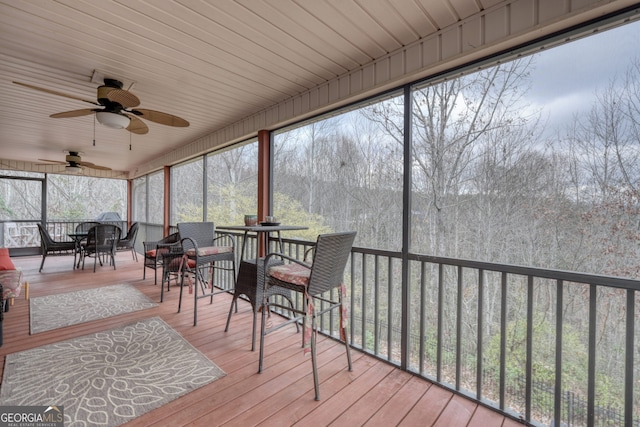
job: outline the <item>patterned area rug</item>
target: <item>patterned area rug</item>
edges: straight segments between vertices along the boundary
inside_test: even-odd
[[[31,406],[38,405],[64,405],[65,426],[117,426],[226,375],[222,370],[196,349],[160,318],[154,317],[114,329],[7,355],[0,393],[0,406],[11,405]]]
[[[127,284],[122,284],[53,295],[30,298],[30,332],[33,334],[72,325],[110,317],[122,314],[141,310],[157,306],[158,305],[131,285]]]

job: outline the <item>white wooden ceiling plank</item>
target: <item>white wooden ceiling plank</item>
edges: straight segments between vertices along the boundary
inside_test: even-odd
[[[115,25],[119,31],[104,31],[100,36],[101,44],[110,49],[114,46],[126,46],[130,52],[135,47],[135,51],[161,60],[176,67],[184,68],[186,63],[192,71],[210,67],[214,72],[208,75],[215,80],[216,74],[224,74],[228,84],[238,83],[237,90],[251,87],[251,91],[270,88],[280,93],[279,97],[290,93],[282,92],[282,87],[289,87],[294,83],[284,80],[276,73],[272,73],[269,79],[257,80],[256,76],[268,71],[249,61],[221,50],[215,46],[208,45],[182,31],[175,30],[174,26],[178,26],[179,22],[174,22],[170,25],[164,25],[155,18],[136,11],[127,6],[109,2],[80,3],[85,6],[81,11],[85,16],[99,16],[111,25]],[[146,12],[153,12],[159,10],[147,7]],[[300,86],[297,91],[305,90],[305,86]],[[126,3],[132,6],[138,3]]]
[[[414,1],[398,0],[391,0],[390,2],[397,11],[403,18],[413,29],[419,38],[423,38],[438,30],[431,18],[418,2]]]
[[[481,6],[478,2],[478,0],[447,0],[450,2],[451,6],[456,12],[460,19],[463,20],[481,11],[482,10]]]
[[[284,1],[280,0],[257,2],[250,0],[236,0],[241,4],[248,8],[258,17],[271,24],[274,37],[279,35],[284,46],[299,46],[309,55],[318,55],[318,60],[326,64],[334,77],[350,70],[359,66],[358,62],[348,57],[329,43],[325,42],[324,37],[319,37],[317,32],[320,24],[290,0]]]
[[[399,7],[394,7],[391,2],[373,2],[365,0],[359,0],[361,5],[365,8],[367,12],[377,24],[380,27],[384,29],[384,32],[394,39],[399,47],[404,46],[416,40],[420,36],[417,31],[405,18],[402,14],[398,12]],[[413,2],[408,1],[405,5],[411,5],[416,6]],[[396,50],[395,48],[390,51]]]
[[[494,7],[501,3],[508,3],[508,1],[506,0],[479,0],[483,10],[489,9]]]
[[[333,69],[325,65],[321,58],[309,51],[308,47],[303,45],[296,40],[288,36],[261,17],[245,7],[235,2],[199,3],[194,3],[185,0],[186,4],[206,16],[231,29],[240,37],[247,38],[263,48],[267,52],[275,58],[281,58],[288,63],[294,63],[299,67],[308,72],[312,72],[320,76],[325,80],[334,75]]]
[[[166,34],[169,41],[184,39],[183,44],[180,49],[184,51],[192,50],[193,54],[197,53],[203,56],[209,56],[214,63],[227,60],[228,64],[227,71],[234,72],[239,75],[255,78],[255,74],[269,72],[274,75],[269,84],[276,84],[279,80],[283,81],[282,86],[288,87],[299,85],[299,91],[305,90],[325,80],[327,76],[316,75],[315,70],[304,69],[285,55],[276,56],[242,34],[242,28],[232,32],[227,23],[219,22],[219,16],[211,12],[210,5],[198,3],[190,3],[188,7],[174,7],[169,10],[162,9],[136,2],[129,2],[125,4],[158,22],[158,30],[166,33],[165,28],[171,28],[178,25],[181,30],[173,34]],[[259,73],[252,73],[252,67],[256,67]],[[305,74],[310,77],[305,80]]]
[[[445,0],[439,0],[434,2],[433,0],[416,0],[421,4],[423,9],[425,10],[435,23],[439,31],[459,21],[460,17],[456,15],[450,4]]]
[[[393,46],[387,46],[387,43],[380,43],[379,38],[374,37],[371,26],[376,25],[369,15],[354,2],[341,0],[335,1],[320,1],[298,0],[299,4],[319,20],[331,27],[343,37],[346,39],[349,45],[349,50],[356,50],[364,54],[366,59],[358,59],[363,63],[367,63],[374,59],[387,54],[394,45],[397,49],[397,42],[392,41]]]

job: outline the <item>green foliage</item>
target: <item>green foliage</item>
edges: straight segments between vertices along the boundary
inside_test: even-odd
[[[335,231],[326,225],[322,216],[318,214],[313,214],[306,211],[303,207],[300,202],[287,195],[279,193],[274,193],[274,205],[280,207],[276,214],[278,220],[284,224],[297,225],[303,225],[309,227],[308,230],[295,231],[296,236],[301,239],[315,241],[319,234],[328,233]]]
[[[207,220],[212,221],[217,225],[244,225],[244,215],[257,213],[257,201],[254,187],[241,184],[234,184],[230,183],[222,186],[210,186],[209,191],[209,200],[207,210]],[[295,231],[295,237],[300,239],[314,241],[319,234],[332,232],[331,228],[325,224],[323,218],[319,215],[306,212],[300,202],[287,195],[280,193],[275,193],[274,205],[280,207],[276,214],[279,222],[291,225],[301,225],[309,227],[308,230]],[[178,222],[193,222],[202,221],[203,211],[199,204],[189,202],[181,205],[176,216]]]

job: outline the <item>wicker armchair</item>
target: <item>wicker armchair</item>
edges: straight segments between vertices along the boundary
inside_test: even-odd
[[[157,244],[157,252],[162,261],[161,297],[160,302],[163,302],[164,294],[164,286],[165,281],[169,292],[171,280],[174,279],[177,285],[183,285],[183,276],[188,275],[195,268],[195,261],[184,257],[184,253],[181,242],[172,243]]]
[[[47,256],[68,255],[74,254],[74,265],[75,267],[76,253],[76,242],[72,241],[54,241],[47,230],[39,223],[37,223],[41,242],[42,260],[39,271],[40,272],[42,271],[45,260]]]
[[[275,253],[269,254],[265,259],[265,265],[269,265],[271,259],[283,259],[288,264],[271,266],[265,271],[259,363],[259,373],[263,370],[264,341],[267,334],[288,324],[302,322],[305,330],[303,340],[305,351],[311,351],[312,366],[316,400],[320,400],[316,353],[317,317],[338,308],[340,315],[340,334],[345,343],[349,372],[352,368],[350,351],[346,329],[346,290],[343,283],[344,271],[349,258],[356,232],[345,232],[343,233],[325,234],[318,236],[311,263],[301,261],[283,254]],[[266,324],[267,307],[277,307],[287,310],[291,308],[268,301],[269,288],[275,286],[288,289],[302,294],[304,298],[303,309],[293,309],[297,316],[267,329]],[[306,347],[310,338],[310,350]],[[337,299],[333,297],[337,293]]]
[[[117,250],[130,250],[132,253],[132,257],[137,263],[138,261],[137,254],[135,250],[135,244],[139,227],[139,223],[134,221],[131,225],[127,233],[127,235],[120,239],[117,245]]]
[[[193,267],[185,271],[195,274],[194,308],[194,326],[197,325],[197,303],[199,299],[209,297],[212,304],[215,293],[232,292],[236,281],[235,252],[235,238],[227,233],[216,233],[214,224],[210,222],[177,223],[184,254],[192,263]],[[216,268],[225,271],[231,272],[233,276],[232,287],[218,286],[217,292],[214,282]],[[180,289],[178,312],[180,312],[183,292],[183,285]],[[211,280],[207,280],[210,274]],[[224,262],[223,266],[219,265]]]
[[[146,278],[146,269],[149,268],[154,270],[154,284],[157,284],[157,270],[162,267],[162,254],[157,250],[159,246],[179,242],[180,238],[179,233],[173,233],[157,241],[147,241],[143,242],[144,254],[143,279],[144,281]]]
[[[86,242],[81,244],[82,268],[84,271],[85,259],[88,257],[94,257],[94,273],[99,262],[102,267],[103,263],[102,260],[104,256],[110,259],[110,264],[116,269],[115,257],[117,244],[121,235],[121,229],[115,225],[107,224],[100,224],[91,228],[88,232]]]

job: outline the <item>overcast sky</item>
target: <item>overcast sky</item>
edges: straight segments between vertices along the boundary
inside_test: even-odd
[[[640,59],[640,22],[635,22],[542,52],[536,55],[532,77],[532,86],[528,98],[534,107],[544,107],[543,117],[548,117],[548,127],[552,128],[571,119],[575,112],[590,110],[596,91],[607,87],[611,79],[617,75],[621,80],[631,61]]]

